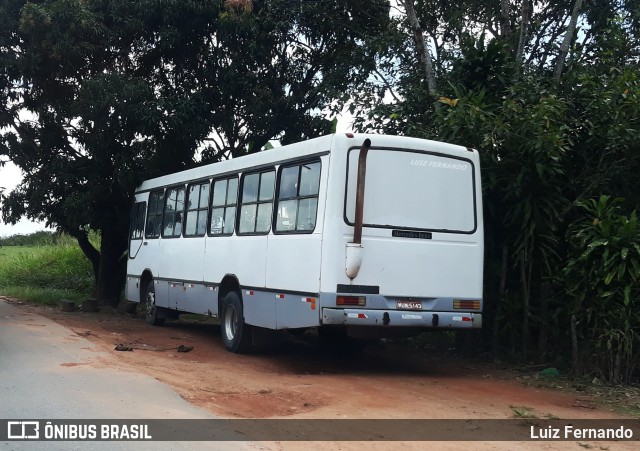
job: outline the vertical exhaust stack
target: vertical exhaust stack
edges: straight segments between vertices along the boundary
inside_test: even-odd
[[[354,230],[354,237],[352,242],[346,244],[346,252],[345,271],[348,277],[352,280],[357,276],[361,266],[363,255],[363,248],[361,243],[362,237],[364,202],[366,166],[368,151],[371,145],[370,139],[366,139],[360,149],[358,163],[358,169],[356,191],[355,219]]]

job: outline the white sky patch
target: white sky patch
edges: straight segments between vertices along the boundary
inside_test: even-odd
[[[354,119],[354,116],[349,113],[348,109],[345,108],[337,117],[338,121],[336,125],[336,133],[340,133],[353,132],[352,127]]]
[[[14,164],[8,161],[5,165],[0,167],[0,187],[5,189],[5,193],[7,193],[13,189],[19,184],[22,179],[22,174],[19,168]]]
[[[19,234],[24,235],[47,229],[44,223],[31,221],[25,218],[21,219],[16,225],[9,225],[3,223],[0,215],[0,237],[4,237]],[[0,167],[0,188],[4,188],[4,193],[7,194],[17,186],[22,181],[22,172],[16,165],[8,161],[3,167]]]

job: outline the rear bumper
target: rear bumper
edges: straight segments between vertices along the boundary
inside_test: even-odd
[[[451,329],[480,329],[482,325],[482,313],[455,312],[412,311],[384,310],[345,309],[322,308],[322,325],[338,325],[382,327],[417,327]]]

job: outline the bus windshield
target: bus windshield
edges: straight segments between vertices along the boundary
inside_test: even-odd
[[[476,230],[475,191],[474,168],[471,160],[412,150],[382,149],[370,149],[367,158],[364,213],[364,226],[375,227],[425,230],[459,233],[472,233]],[[350,149],[349,158],[345,216],[348,223],[353,224],[355,220],[355,205],[359,149]]]

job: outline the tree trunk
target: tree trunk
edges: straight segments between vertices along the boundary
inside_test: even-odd
[[[548,343],[548,326],[549,304],[549,300],[553,295],[553,288],[551,282],[547,281],[544,281],[541,286],[540,293],[540,319],[541,317],[540,329],[538,339],[538,351],[539,361],[542,362],[546,355]]]
[[[419,61],[425,74],[429,94],[435,99],[437,98],[437,86],[430,53],[429,48],[426,46],[423,34],[423,30],[421,28],[415,12],[413,0],[404,0],[404,3],[407,17],[413,33],[413,38]]]
[[[525,362],[528,358],[528,354],[530,338],[529,321],[530,299],[530,278],[528,268],[532,263],[526,261],[524,250],[520,252],[520,269],[522,293],[523,310],[522,331],[522,357]]]
[[[509,6],[509,0],[501,0],[500,28],[501,34],[503,38],[507,37],[510,33],[510,29]]]
[[[554,70],[553,79],[556,84],[560,82],[564,63],[568,54],[569,48],[574,37],[578,18],[583,1],[584,0],[576,0],[572,13],[569,25],[565,34]]]
[[[577,320],[576,315],[577,314],[573,313],[570,320],[571,337],[572,345],[572,372],[574,376],[581,376],[581,368],[579,356],[578,342],[577,329]]]
[[[622,344],[619,338],[616,342],[616,348],[612,374],[610,376],[610,384],[620,384],[622,381],[621,375],[622,359]]]
[[[521,19],[520,34],[518,46],[516,54],[516,74],[520,74],[522,70],[523,59],[524,53],[524,48],[527,41],[529,21],[530,11],[530,0],[523,0],[521,11]]]
[[[86,233],[82,233],[76,237],[79,246],[85,255],[91,263],[93,271],[94,276],[95,286],[97,286],[98,277],[99,275],[100,257],[100,253],[90,242]]]
[[[126,241],[114,230],[110,228],[104,228],[102,233],[99,272],[97,281],[96,296],[99,303],[106,306],[117,307],[120,299],[120,294],[123,288],[126,275],[126,269],[127,257],[123,254],[126,249]]]
[[[506,294],[506,287],[508,268],[508,245],[503,243],[502,250],[502,259],[499,290],[498,303],[495,310],[495,314],[493,322],[492,339],[492,351],[494,359],[499,355],[500,349],[500,318],[499,318],[501,306],[504,301],[504,298]]]

